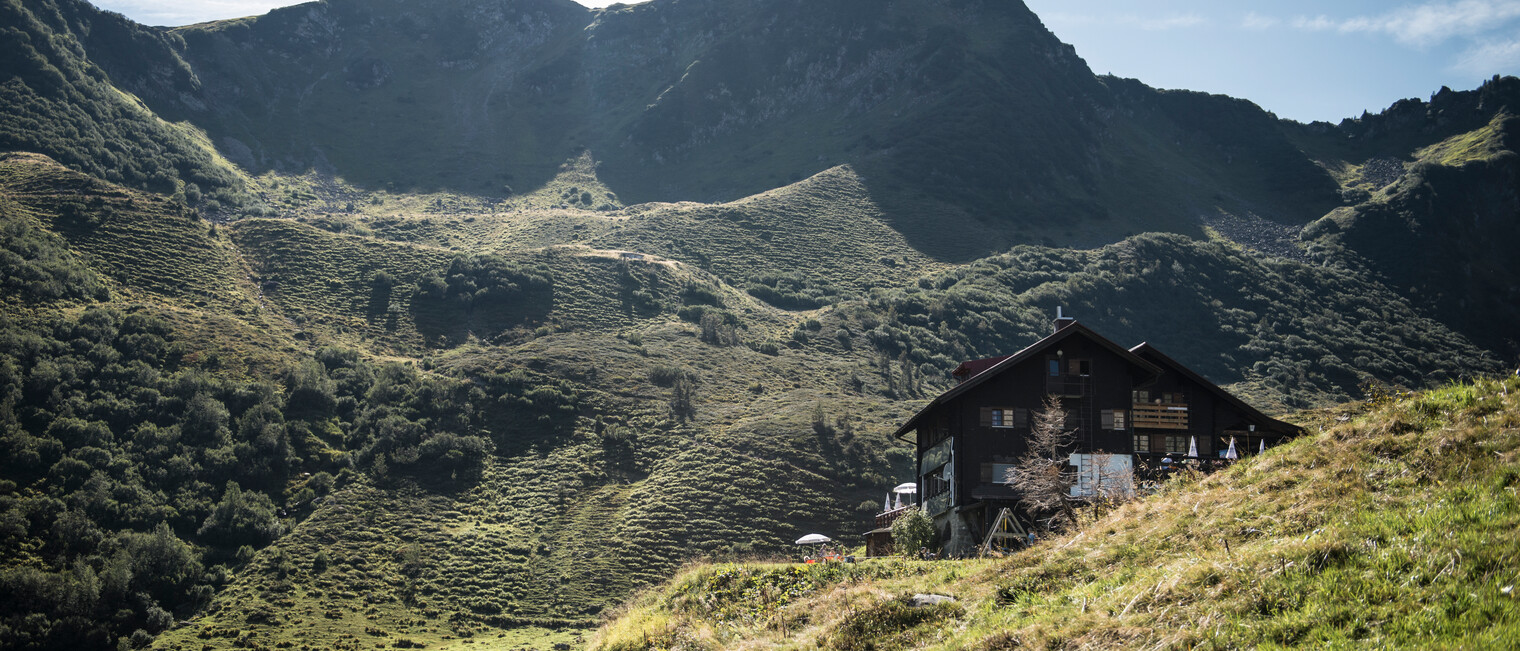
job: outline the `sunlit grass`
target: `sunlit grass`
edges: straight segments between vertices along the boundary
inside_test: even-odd
[[[1075,532],[1003,560],[864,564],[823,587],[785,598],[763,590],[736,593],[722,591],[719,576],[742,576],[759,586],[795,570],[765,566],[717,566],[690,569],[662,589],[633,602],[623,617],[604,627],[592,641],[593,649],[658,648],[639,637],[642,632],[675,631],[711,630],[714,643],[692,648],[850,648],[902,646],[909,638],[913,648],[1112,647],[1408,646],[1420,645],[1489,647],[1520,634],[1520,607],[1513,589],[1520,576],[1520,379],[1454,385],[1405,397],[1208,477],[1184,477],[1151,497],[1125,506]],[[923,592],[955,595],[961,606],[950,625],[921,626],[906,620],[876,628],[859,625],[861,599],[878,609],[900,594]],[[735,612],[763,614],[743,627],[723,627]],[[682,606],[694,593],[711,602],[697,608]],[[872,632],[845,642],[839,631]],[[806,625],[782,627],[788,612]]]

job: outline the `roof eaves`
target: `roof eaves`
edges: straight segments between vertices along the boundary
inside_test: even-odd
[[[1299,426],[1270,417],[1233,394],[1227,391],[1163,353],[1158,349],[1147,342],[1142,342],[1129,350],[1137,355],[1143,352],[1148,352],[1158,357],[1170,366],[1187,377],[1244,411],[1249,415],[1290,430],[1303,434],[1305,430]]]
[[[1074,322],[1024,348],[936,397],[893,433],[893,437],[901,439],[902,435],[914,427],[920,418],[934,407],[958,396],[1012,366],[1017,364],[1047,347],[1065,339],[1077,332],[1082,332],[1094,340],[1154,374],[1160,374],[1162,368],[1127,349],[1103,337],[1084,325]]]

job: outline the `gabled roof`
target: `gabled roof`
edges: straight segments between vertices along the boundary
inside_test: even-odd
[[[1223,400],[1245,413],[1252,420],[1256,420],[1270,428],[1297,435],[1303,433],[1303,429],[1298,426],[1271,418],[1205,378],[1161,352],[1147,342],[1143,342],[1129,350],[1135,354],[1153,358],[1169,369],[1180,374],[1210,391]]]
[[[1162,373],[1162,368],[1100,335],[1080,323],[1073,322],[1016,353],[1008,356],[995,364],[935,398],[895,431],[893,437],[899,437],[913,429],[927,413],[1006,370],[1077,334],[1081,334],[1129,362],[1154,374]]]

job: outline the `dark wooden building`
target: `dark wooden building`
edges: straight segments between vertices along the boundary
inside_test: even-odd
[[[1007,506],[1018,514],[1019,487],[1006,482],[1006,473],[1026,452],[1033,414],[1039,411],[1047,394],[1058,396],[1066,416],[1066,429],[1076,431],[1071,459],[1079,477],[1074,495],[1091,495],[1103,477],[1140,476],[1161,465],[1166,456],[1183,463],[1193,445],[1200,461],[1222,459],[1232,436],[1241,457],[1301,433],[1299,427],[1270,418],[1147,344],[1122,347],[1069,318],[1057,318],[1053,334],[1012,355],[965,362],[952,373],[961,383],[930,402],[896,431],[896,436],[916,441],[918,495],[923,508],[932,516],[949,555],[973,554],[999,510]]]

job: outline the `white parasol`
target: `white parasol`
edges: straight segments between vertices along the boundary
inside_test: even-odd
[[[1198,453],[1196,440],[1196,436],[1190,436],[1190,443],[1188,452],[1187,456],[1191,458],[1198,458]]]
[[[814,533],[806,535],[796,540],[794,544],[799,545],[820,544],[832,542],[831,538],[823,535]]]
[[[901,483],[893,489],[893,492],[899,494],[917,494],[917,484],[913,482]]]
[[[1229,446],[1224,456],[1225,459],[1234,460],[1239,459],[1236,447],[1236,442],[1234,437],[1232,436],[1229,442]]]

